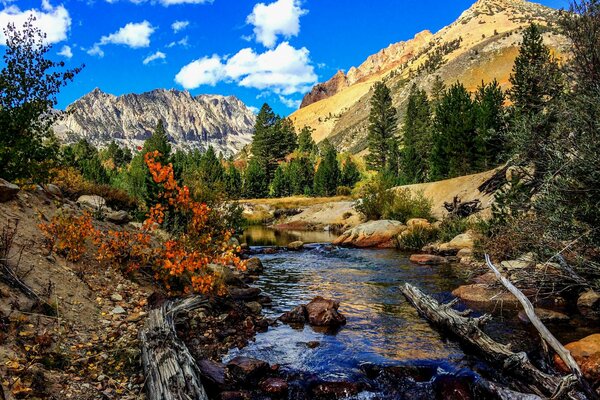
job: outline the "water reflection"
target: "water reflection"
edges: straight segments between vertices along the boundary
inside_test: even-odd
[[[250,226],[245,231],[242,238],[244,242],[251,246],[285,246],[291,242],[299,240],[303,241],[305,243],[330,243],[338,236],[328,231],[305,231],[283,230],[278,230],[263,226]]]

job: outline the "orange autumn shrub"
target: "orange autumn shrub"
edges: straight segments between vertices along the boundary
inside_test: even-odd
[[[92,219],[90,214],[86,212],[79,216],[75,216],[71,214],[58,213],[49,223],[41,223],[39,227],[44,237],[44,244],[48,251],[63,255],[68,261],[75,262],[79,261],[87,249],[88,239],[95,237],[97,233],[92,224]]]

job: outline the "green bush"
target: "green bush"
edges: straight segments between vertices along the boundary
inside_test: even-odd
[[[352,190],[350,187],[346,186],[339,186],[336,191],[336,195],[339,196],[349,196],[352,194]]]
[[[376,220],[383,219],[385,210],[388,209],[394,198],[394,193],[389,190],[389,187],[384,180],[379,177],[364,185],[359,192],[360,198],[355,204],[354,207],[356,211],[363,215],[366,220]]]
[[[447,217],[442,222],[439,227],[439,240],[443,242],[449,242],[457,236],[463,233],[472,228],[472,223],[465,218]]]
[[[437,240],[439,232],[435,227],[428,227],[421,225],[416,225],[403,233],[398,239],[398,248],[402,250],[421,250],[424,246]]]
[[[423,192],[414,192],[408,189],[398,189],[394,192],[392,201],[384,210],[384,218],[405,222],[413,218],[421,218],[429,220],[433,220],[432,211],[432,204],[431,200],[424,196]]]

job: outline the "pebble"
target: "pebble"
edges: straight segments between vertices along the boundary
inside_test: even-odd
[[[127,312],[120,306],[118,306],[112,309],[110,313],[113,314],[123,314]]]
[[[115,302],[118,302],[123,300],[123,298],[120,294],[116,293],[115,293],[111,295],[111,300]]]

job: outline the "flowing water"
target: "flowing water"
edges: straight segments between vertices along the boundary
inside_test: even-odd
[[[241,350],[235,349],[226,356],[226,360],[242,355],[264,360],[272,364],[279,364],[284,371],[318,376],[321,380],[361,380],[364,374],[362,366],[366,363],[382,366],[398,365],[425,360],[438,363],[438,367],[450,371],[468,368],[472,362],[455,342],[446,339],[428,325],[405,299],[398,288],[405,282],[412,283],[441,301],[452,298],[450,292],[462,283],[450,266],[418,266],[409,262],[406,254],[393,250],[340,249],[321,244],[311,244],[306,251],[280,253],[260,256],[265,267],[264,273],[256,283],[273,301],[272,306],[264,309],[265,315],[275,318],[298,305],[307,303],[316,296],[335,299],[341,303],[339,311],[347,317],[347,324],[335,333],[318,331],[309,326],[297,327],[282,324],[272,327],[265,333],[258,334],[256,340]],[[246,232],[246,241],[252,245],[283,245],[292,240],[300,239],[306,242],[331,242],[331,235],[322,232],[303,235],[299,232],[276,232],[263,227]],[[532,335],[512,316],[491,326],[497,336],[508,335],[513,339]],[[319,342],[317,347],[308,346],[309,342]]]

